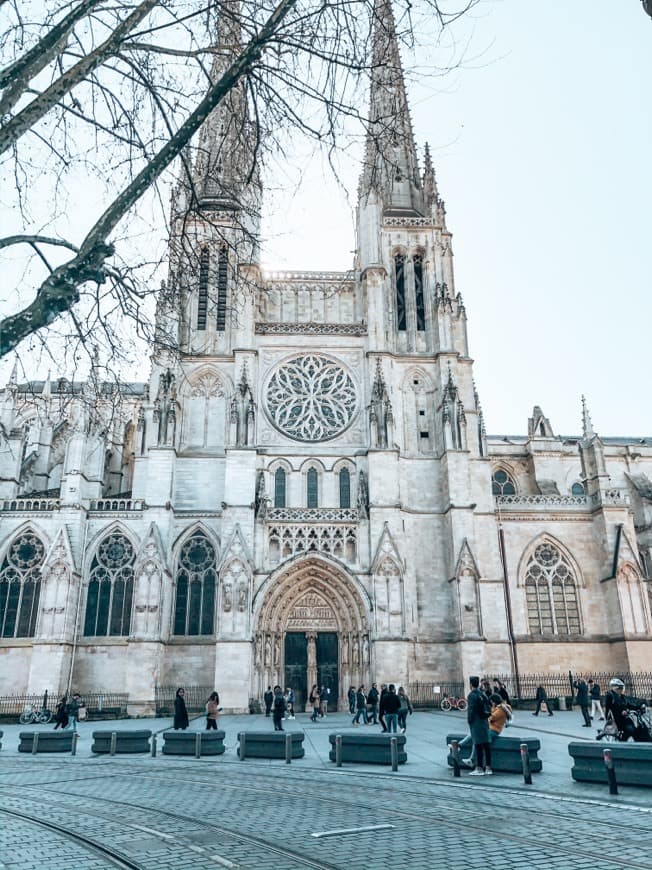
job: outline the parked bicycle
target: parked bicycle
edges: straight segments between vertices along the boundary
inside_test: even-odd
[[[52,711],[48,709],[36,709],[28,704],[20,716],[20,723],[24,725],[33,724],[46,724],[50,722],[52,718]]]
[[[453,709],[464,711],[467,709],[467,700],[463,697],[458,697],[446,694],[445,694],[440,703],[441,710],[447,712]]]

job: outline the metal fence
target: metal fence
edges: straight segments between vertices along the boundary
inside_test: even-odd
[[[459,697],[465,695],[465,687],[463,681],[433,681],[426,682],[419,682],[406,685],[406,691],[413,707],[417,709],[425,709],[438,707],[445,695]]]
[[[184,697],[186,708],[189,713],[198,713],[204,711],[209,696],[214,691],[214,687],[210,686],[192,686],[184,685]],[[174,713],[174,703],[177,690],[179,688],[178,684],[167,686],[155,686],[155,700],[156,714],[160,716],[172,716]]]
[[[537,688],[542,685],[549,697],[570,697],[575,691],[571,686],[571,682],[582,679],[586,681],[592,679],[599,684],[603,695],[608,691],[609,681],[616,677],[622,679],[625,684],[625,694],[647,700],[652,699],[652,672],[620,672],[612,671],[590,672],[586,671],[568,672],[552,674],[548,673],[531,673],[521,674],[519,680],[520,694],[517,690],[515,677],[511,674],[488,674],[489,679],[497,678],[504,682],[511,697],[518,698],[522,700],[531,700],[535,698]]]
[[[28,706],[38,710],[44,708],[54,711],[62,695],[54,692],[46,691],[40,694],[0,696],[0,717],[18,717]],[[93,718],[109,718],[126,716],[128,695],[124,693],[98,692],[94,693],[84,693],[81,697],[87,710],[87,714]]]

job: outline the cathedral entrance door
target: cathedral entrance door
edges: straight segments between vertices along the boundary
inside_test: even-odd
[[[329,711],[336,711],[338,707],[338,687],[339,683],[338,676],[338,636],[336,632],[318,632],[316,640],[317,672],[317,682],[319,687],[327,687],[330,691],[328,698]]]
[[[285,663],[284,676],[285,682],[282,687],[283,691],[290,686],[295,692],[295,711],[304,711],[307,695],[307,638],[305,632],[287,632],[285,636]]]

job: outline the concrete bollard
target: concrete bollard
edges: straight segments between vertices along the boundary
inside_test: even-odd
[[[240,737],[240,760],[244,762],[246,755],[246,734],[243,732]]]
[[[37,732],[33,734],[32,754],[37,754],[38,750],[39,737],[39,733]]]
[[[116,754],[117,738],[117,732],[111,732],[110,747],[110,756],[114,756]]]
[[[391,763],[392,771],[398,771],[398,742],[396,737],[390,737],[390,747]]]
[[[612,795],[618,795],[618,790],[612,753],[611,749],[603,749],[603,758],[607,773],[609,785],[609,793]]]
[[[335,758],[337,767],[342,767],[342,735],[336,735],[335,742]]]
[[[151,740],[151,757],[156,757],[157,755],[157,738],[156,734],[153,734]]]
[[[197,732],[195,736],[195,758],[200,759],[201,757],[201,742],[202,736],[200,732]]]
[[[291,764],[292,756],[292,734],[285,734],[285,758],[286,764]]]
[[[75,756],[77,751],[78,736],[78,732],[74,732],[72,738],[72,740],[71,755]]]
[[[520,748],[521,760],[524,780],[524,784],[532,785],[532,779],[528,745],[525,743],[521,743]]]
[[[459,757],[460,753],[459,740],[452,740],[450,746],[451,753],[453,760],[453,773],[455,778],[461,778],[461,773],[460,759]]]

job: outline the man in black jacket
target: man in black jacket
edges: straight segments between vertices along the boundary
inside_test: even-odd
[[[589,690],[586,681],[581,679],[573,681],[573,686],[577,691],[577,702],[581,709],[584,720],[582,727],[591,727],[590,706]]]
[[[377,718],[378,709],[379,693],[375,682],[373,683],[367,695],[368,713],[370,724],[378,724],[378,716]]]
[[[265,711],[266,717],[270,717],[273,703],[274,699],[274,695],[272,691],[271,686],[268,686],[267,690],[264,694]]]
[[[387,684],[381,684],[380,696],[379,701],[379,713],[378,720],[382,727],[382,733],[386,733],[387,729],[384,717],[385,712],[384,703],[385,698],[388,693]]]

